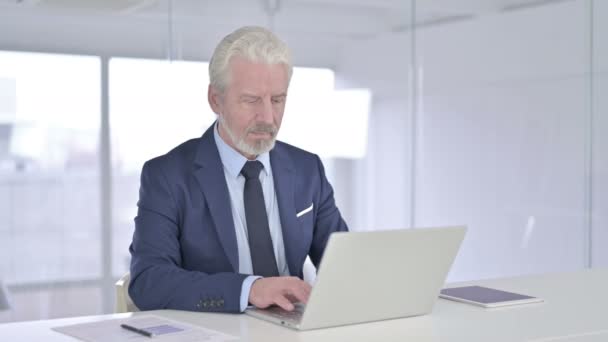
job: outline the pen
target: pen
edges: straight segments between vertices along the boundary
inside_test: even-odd
[[[154,335],[154,334],[150,332],[143,329],[136,328],[136,327],[125,324],[124,324],[119,325],[123,328],[133,332],[135,332],[148,337],[153,337]]]

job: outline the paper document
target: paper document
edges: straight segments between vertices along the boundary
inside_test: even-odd
[[[188,342],[191,341],[203,341],[212,342],[231,341],[239,338],[213,330],[184,323],[152,315],[143,315],[121,319],[115,319],[58,327],[54,327],[53,330],[88,342],[148,341],[152,338],[154,342],[159,341],[167,342],[172,341]],[[136,328],[135,330],[153,331],[155,336],[149,337],[137,332],[123,328],[121,324]]]

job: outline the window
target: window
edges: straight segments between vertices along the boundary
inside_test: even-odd
[[[100,59],[94,57],[8,52],[0,52],[0,219],[0,275],[12,291],[13,313],[0,315],[0,321],[24,318],[53,317],[60,315],[98,313],[99,307],[91,308],[99,290],[79,286],[101,277],[100,226],[98,141],[100,117]],[[76,293],[87,293],[91,299],[87,304],[73,299]],[[58,300],[72,303],[68,309],[49,304]],[[28,298],[36,298],[39,308],[32,308]]]
[[[132,238],[141,169],[145,161],[165,153],[186,140],[200,137],[216,118],[207,103],[208,63],[115,58],[110,61],[110,107],[113,165],[113,275],[117,278],[128,271],[130,259],[128,248]],[[294,68],[285,115],[279,137],[282,140],[326,157],[361,157],[365,152],[367,137],[367,120],[371,95],[367,90],[334,91],[334,72],[328,69],[308,68]]]

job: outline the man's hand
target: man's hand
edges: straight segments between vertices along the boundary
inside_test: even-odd
[[[311,286],[302,280],[296,277],[271,277],[267,278],[262,278],[255,280],[251,287],[249,295],[249,303],[259,308],[266,308],[272,305],[277,305],[288,311],[292,311],[294,307],[293,303],[299,302],[306,303],[310,294]]]

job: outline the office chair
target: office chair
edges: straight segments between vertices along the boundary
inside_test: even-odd
[[[139,310],[135,305],[129,295],[128,290],[130,279],[130,273],[126,273],[115,283],[116,297],[115,313],[135,312]]]

